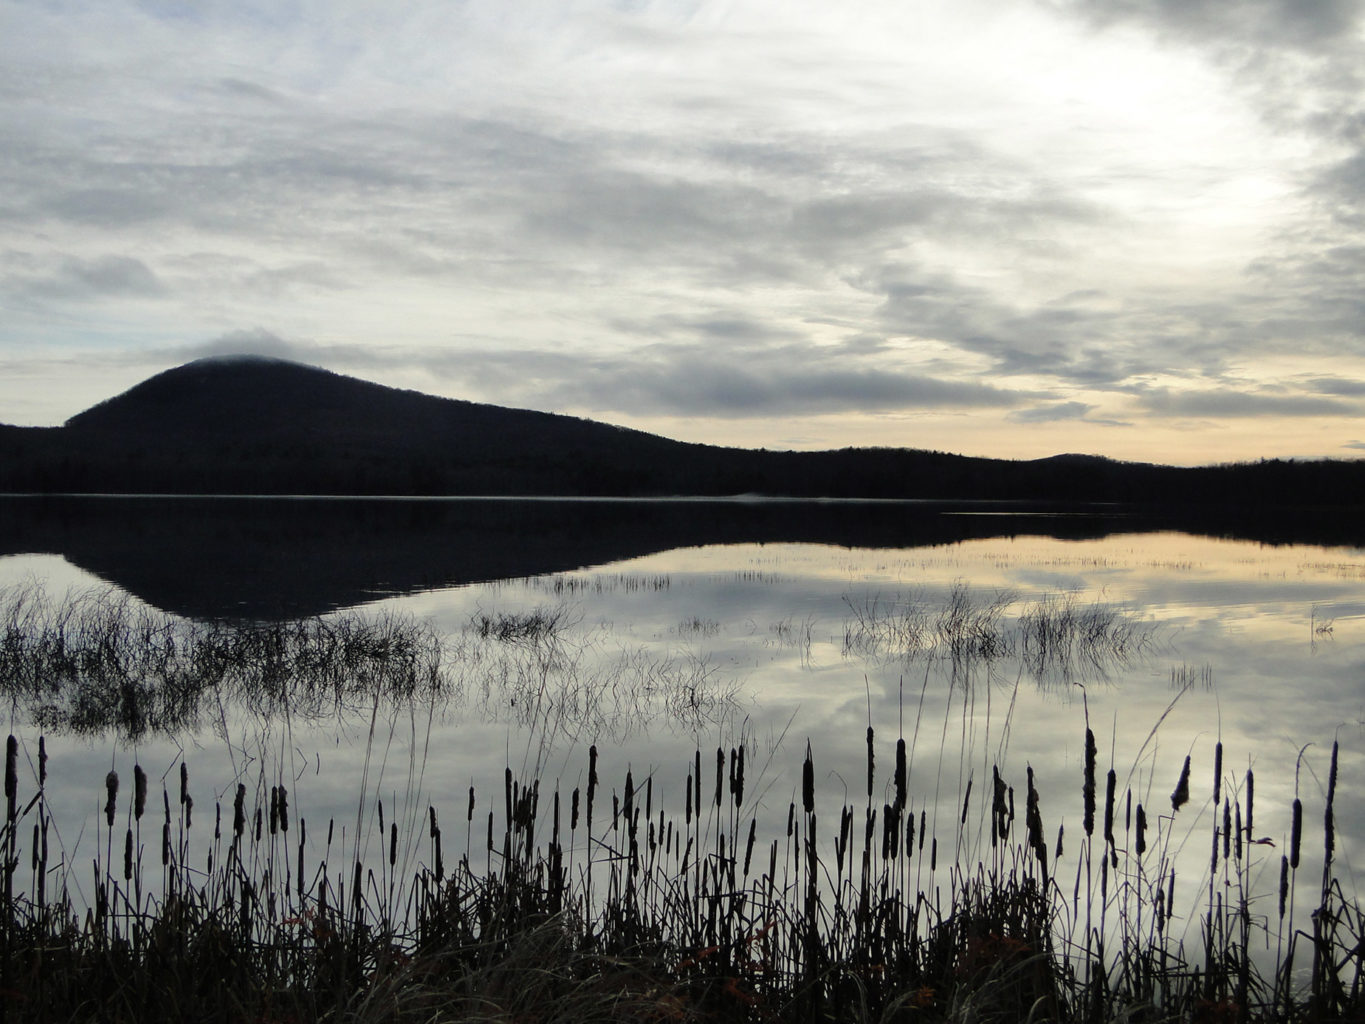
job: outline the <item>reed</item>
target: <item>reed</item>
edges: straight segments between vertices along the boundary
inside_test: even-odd
[[[1063,799],[1042,792],[1031,768],[1023,772],[1024,814],[1016,823],[1010,772],[992,764],[988,798],[972,803],[969,779],[951,817],[955,858],[940,859],[939,837],[903,770],[905,741],[898,737],[886,800],[875,802],[876,734],[867,735],[869,788],[860,831],[857,809],[820,791],[819,753],[807,743],[784,837],[772,833],[748,742],[717,749],[713,792],[703,806],[701,751],[686,764],[685,815],[677,821],[657,801],[654,772],[640,779],[628,766],[605,815],[596,801],[605,768],[595,746],[589,753],[585,794],[573,789],[565,829],[558,782],[506,772],[489,814],[485,847],[447,863],[436,806],[410,816],[374,801],[380,854],[367,863],[360,835],[335,844],[333,822],[317,840],[282,780],[230,785],[231,810],[214,802],[209,828],[194,821],[194,780],[180,761],[177,798],[164,786],[160,882],[140,851],[148,776],[135,768],[132,800],[122,799],[115,771],[105,779],[92,908],[78,900],[70,852],[56,871],[47,861],[46,744],[40,740],[33,794],[21,793],[19,743],[7,743],[3,929],[6,1020],[401,1020],[804,1021],[1163,1020],[1318,1021],[1359,1019],[1365,917],[1335,871],[1338,752],[1334,747],[1324,789],[1324,870],[1308,929],[1294,924],[1293,876],[1302,862],[1303,793],[1294,798],[1290,846],[1280,862],[1279,924],[1255,910],[1252,783],[1221,779],[1203,812],[1173,798],[1169,815],[1108,773],[1102,831],[1096,828],[1099,750],[1087,726],[1080,797],[1086,827],[1078,851],[1063,846]],[[1186,837],[1206,821],[1212,853],[1203,903],[1177,886],[1178,816]],[[991,821],[977,846],[960,839],[973,810]],[[1306,980],[1291,969],[1297,941],[1311,947]],[[1199,922],[1198,950],[1187,948],[1178,922]],[[427,845],[408,871],[405,851],[421,839]],[[471,786],[466,807],[470,835],[478,797]],[[819,819],[836,807],[838,827],[823,829]],[[1280,951],[1266,962],[1273,927]],[[33,848],[21,857],[29,818]],[[1188,786],[1188,757],[1175,792]]]

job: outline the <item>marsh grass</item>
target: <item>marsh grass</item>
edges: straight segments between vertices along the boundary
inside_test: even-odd
[[[935,809],[918,802],[905,738],[883,745],[869,726],[866,800],[831,804],[817,789],[818,754],[807,744],[798,787],[783,808],[751,742],[697,754],[680,768],[683,810],[665,808],[656,774],[604,784],[596,746],[578,786],[505,772],[500,792],[470,795],[455,817],[432,805],[413,815],[375,801],[359,818],[370,837],[308,823],[281,779],[243,780],[196,806],[188,767],[169,773],[157,801],[145,772],[104,779],[90,899],[78,900],[74,852],[50,845],[46,741],[35,756],[10,737],[6,765],[3,980],[6,1020],[462,1021],[1319,1021],[1360,1019],[1365,917],[1338,875],[1334,807],[1340,754],[1334,744],[1325,776],[1304,770],[1282,854],[1256,836],[1255,775],[1226,771],[1220,744],[1210,766],[1187,756],[1168,797],[1121,782],[1087,726],[1077,818],[1064,815],[1075,796],[1040,792],[1032,769],[1010,775],[997,768],[976,798],[969,782],[942,836]],[[1203,834],[1210,854],[1203,880],[1177,885],[1178,850]],[[1321,876],[1312,878],[1305,823],[1307,804],[1322,808]],[[976,816],[987,824],[950,859],[956,838]],[[1258,879],[1280,863],[1279,901]],[[1063,817],[1082,826],[1064,834]]]
[[[1112,666],[1127,664],[1151,647],[1155,629],[1126,615],[1121,609],[1097,601],[1086,606],[1071,594],[1046,595],[1020,608],[1017,596],[1004,590],[982,595],[959,580],[941,599],[921,595],[845,595],[844,602],[851,612],[844,629],[844,654],[887,660],[931,659],[960,664],[990,664],[1013,658],[1038,682],[1072,683],[1083,679],[1103,678]]]
[[[384,612],[351,611],[310,619],[263,622],[192,621],[165,614],[110,587],[93,587],[53,597],[36,581],[0,589],[0,693],[28,720],[49,732],[98,737],[112,731],[128,742],[219,725],[224,704],[260,719],[285,718],[298,722],[348,715],[367,718],[376,706],[474,709],[485,718],[537,726],[550,734],[620,736],[661,718],[683,728],[711,722],[730,714],[738,698],[737,686],[722,682],[702,656],[687,651],[652,654],[644,648],[612,647],[585,630],[572,605],[555,604],[524,610],[487,610],[474,613],[464,630],[446,637],[416,618]]]

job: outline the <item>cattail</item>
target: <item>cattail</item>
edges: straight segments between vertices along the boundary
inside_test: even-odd
[[[1329,775],[1324,818],[1325,830],[1325,840],[1324,871],[1332,863],[1335,843],[1334,799],[1338,776],[1338,742],[1334,741],[1330,762]]]
[[[999,772],[998,767],[993,765],[993,789],[991,815],[992,829],[992,846],[995,846],[1006,837],[1007,820],[1006,786]],[[1092,810],[1092,825],[1093,823],[1093,808]]]
[[[685,808],[685,823],[690,825],[693,817],[693,780],[690,773],[686,785]]]
[[[931,871],[936,871],[937,854],[938,846],[937,837],[935,836],[931,843]]]
[[[1107,780],[1104,825],[1104,839],[1112,845],[1116,844],[1113,829],[1114,819],[1114,811],[1116,788],[1116,772],[1111,768],[1107,775]]]
[[[39,753],[38,757],[39,765],[39,780],[40,788],[45,785],[47,771],[46,766],[48,758],[45,741],[45,736],[39,736]]]
[[[188,800],[188,773],[186,763],[182,760],[180,767],[180,803],[183,804]]]
[[[580,810],[580,791],[578,787],[574,787],[571,796],[571,831],[575,831],[578,826]],[[472,817],[472,803],[470,813]]]
[[[1177,811],[1190,799],[1189,786],[1189,780],[1191,768],[1191,757],[1187,754],[1179,779],[1177,786],[1171,796],[1172,810]]]
[[[972,786],[972,779],[969,778],[966,786],[962,808],[960,824],[965,825],[968,815],[970,798]]]
[[[725,768],[725,756],[723,748],[718,747],[716,757],[716,767],[714,800],[715,806],[720,807],[722,803],[723,797],[724,772]]]
[[[756,819],[751,818],[751,822],[747,840],[743,868],[743,872],[746,877],[749,874],[752,854],[754,848],[756,837]]]
[[[1289,890],[1289,879],[1290,865],[1288,857],[1282,855],[1280,870],[1279,889],[1278,912],[1281,920],[1285,915]]]
[[[241,836],[245,827],[244,801],[247,787],[239,782],[234,802],[234,813],[233,830],[235,836]]]
[[[701,754],[698,748],[694,753],[693,791],[695,812],[699,819],[701,814],[702,800],[701,789],[702,781]]]
[[[1231,835],[1232,831],[1231,800],[1223,802],[1223,858],[1225,862],[1229,858],[1231,851]]]
[[[163,822],[162,839],[162,863],[163,867],[169,865],[171,857],[170,825],[168,821]]]
[[[907,771],[907,757],[906,746],[904,738],[899,738],[897,742],[894,781],[896,797],[896,806],[898,811],[904,809],[906,805]]]
[[[1085,741],[1083,795],[1084,807],[1083,827],[1087,836],[1093,835],[1096,806],[1096,771],[1097,749],[1093,731],[1087,726]]]
[[[1137,834],[1136,839],[1136,850],[1139,856],[1145,853],[1147,845],[1145,835],[1147,827],[1147,822],[1144,808],[1142,804],[1138,803],[1136,811]]]
[[[184,814],[185,828],[189,829],[192,825],[193,797],[186,795],[184,803]]]
[[[140,820],[144,813],[147,793],[147,776],[139,764],[135,764],[134,771],[135,788],[134,793],[134,813],[135,819]]]
[[[1055,856],[1055,860],[1060,860],[1063,855],[1064,823],[1059,825],[1056,843]]]
[[[288,799],[287,788],[282,785],[279,788],[279,813],[280,827],[283,832],[287,833],[289,829],[288,804]]]
[[[1223,745],[1220,740],[1215,747],[1214,785],[1213,796],[1213,803],[1215,807],[1219,804],[1221,797],[1221,781],[1223,754]]]
[[[119,786],[119,778],[116,771],[112,770],[107,773],[106,780],[106,788],[107,798],[105,808],[104,807],[107,825],[112,828],[114,820],[116,805],[116,799]],[[8,771],[7,767],[7,797],[8,795]]]
[[[1242,809],[1240,803],[1237,803],[1235,812],[1236,824],[1234,832],[1234,847],[1235,859],[1240,862],[1243,858],[1243,830]]]
[[[803,766],[802,789],[802,796],[803,808],[806,813],[811,813],[814,809],[814,769],[811,749],[808,742],[805,760]]]
[[[874,728],[869,724],[866,733],[867,755],[867,796],[870,800],[872,796],[874,787]]]
[[[890,804],[885,804],[883,810],[883,823],[882,836],[881,859],[885,862],[891,855],[892,834],[897,831],[894,826],[893,809]]]
[[[134,848],[132,829],[129,827],[126,831],[124,849],[124,875],[125,881],[130,881],[132,877],[133,867],[133,846]]]
[[[1302,829],[1302,804],[1300,799],[1296,797],[1292,806],[1291,837],[1289,866],[1295,870],[1299,867]]]
[[[389,863],[392,868],[396,863],[398,840],[398,832],[396,822],[390,824],[390,840]]]
[[[9,734],[7,741],[7,747],[5,777],[5,793],[7,805],[7,820],[13,821],[16,814],[17,790],[17,741],[15,735]]]
[[[744,789],[745,763],[745,747],[741,744],[738,749],[737,765],[734,782],[732,786],[734,804],[737,808],[741,805]]]
[[[278,786],[272,786],[270,792],[269,817],[269,833],[273,835],[277,834],[279,822],[279,797]],[[383,826],[382,807],[382,800],[380,803],[380,825],[381,831]]]
[[[1246,774],[1245,788],[1246,792],[1245,814],[1246,832],[1249,841],[1253,835],[1253,823],[1252,819],[1254,798],[1254,773],[1249,767]]]
[[[787,820],[786,833],[787,838],[791,838],[793,834],[794,824],[795,802],[789,802],[789,811]]]
[[[468,792],[467,815],[467,823],[471,823],[476,804],[475,791],[475,787],[471,785]]]

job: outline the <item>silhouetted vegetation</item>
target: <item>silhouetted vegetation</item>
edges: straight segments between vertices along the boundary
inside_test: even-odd
[[[78,899],[71,865],[51,827],[45,741],[26,753],[34,777],[20,780],[18,742],[8,738],[0,921],[6,1021],[410,1021],[907,1022],[1056,1021],[1323,1022],[1361,1019],[1365,919],[1334,868],[1338,747],[1334,745],[1322,795],[1322,847],[1316,861],[1303,827],[1309,792],[1295,790],[1291,835],[1278,853],[1253,829],[1254,775],[1224,773],[1221,744],[1216,748],[1208,798],[1191,801],[1191,758],[1186,758],[1169,801],[1102,777],[1096,736],[1086,727],[1071,831],[1063,836],[1055,793],[1039,793],[1032,768],[1008,778],[997,768],[975,799],[969,784],[945,819],[916,799],[903,737],[879,770],[873,728],[867,728],[867,793],[831,806],[816,789],[818,755],[808,745],[782,829],[769,830],[751,745],[720,748],[687,764],[682,813],[656,800],[654,775],[602,784],[595,746],[580,786],[505,774],[501,793],[475,794],[454,818],[444,808],[362,805],[359,817],[380,848],[306,818],[283,780],[244,778],[197,807],[184,761],[156,801],[140,764],[129,781],[112,770],[103,781],[91,900]],[[1195,885],[1177,882],[1175,853],[1202,829],[1212,851]],[[1277,894],[1255,881],[1265,867],[1280,878]]]
[[[205,360],[167,371],[72,418],[63,428],[0,427],[0,478],[6,491],[45,493],[646,496],[755,494],[818,497],[1157,502],[1228,505],[1358,505],[1365,501],[1365,463],[1357,461],[1282,461],[1186,469],[1069,455],[1031,461],[984,459],[902,448],[847,449],[821,452],[775,452],[690,444],[581,419],[420,395],[278,360]]]

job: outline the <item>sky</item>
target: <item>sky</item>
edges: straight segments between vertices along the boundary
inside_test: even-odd
[[[1365,0],[469,0],[428,3],[291,0],[0,0],[0,423],[51,426],[155,373],[200,357],[244,353],[278,356],[425,393],[589,417],[692,441],[789,450],[884,445],[1021,459],[1076,452],[1185,465],[1279,457],[1361,457],[1365,449]]]

